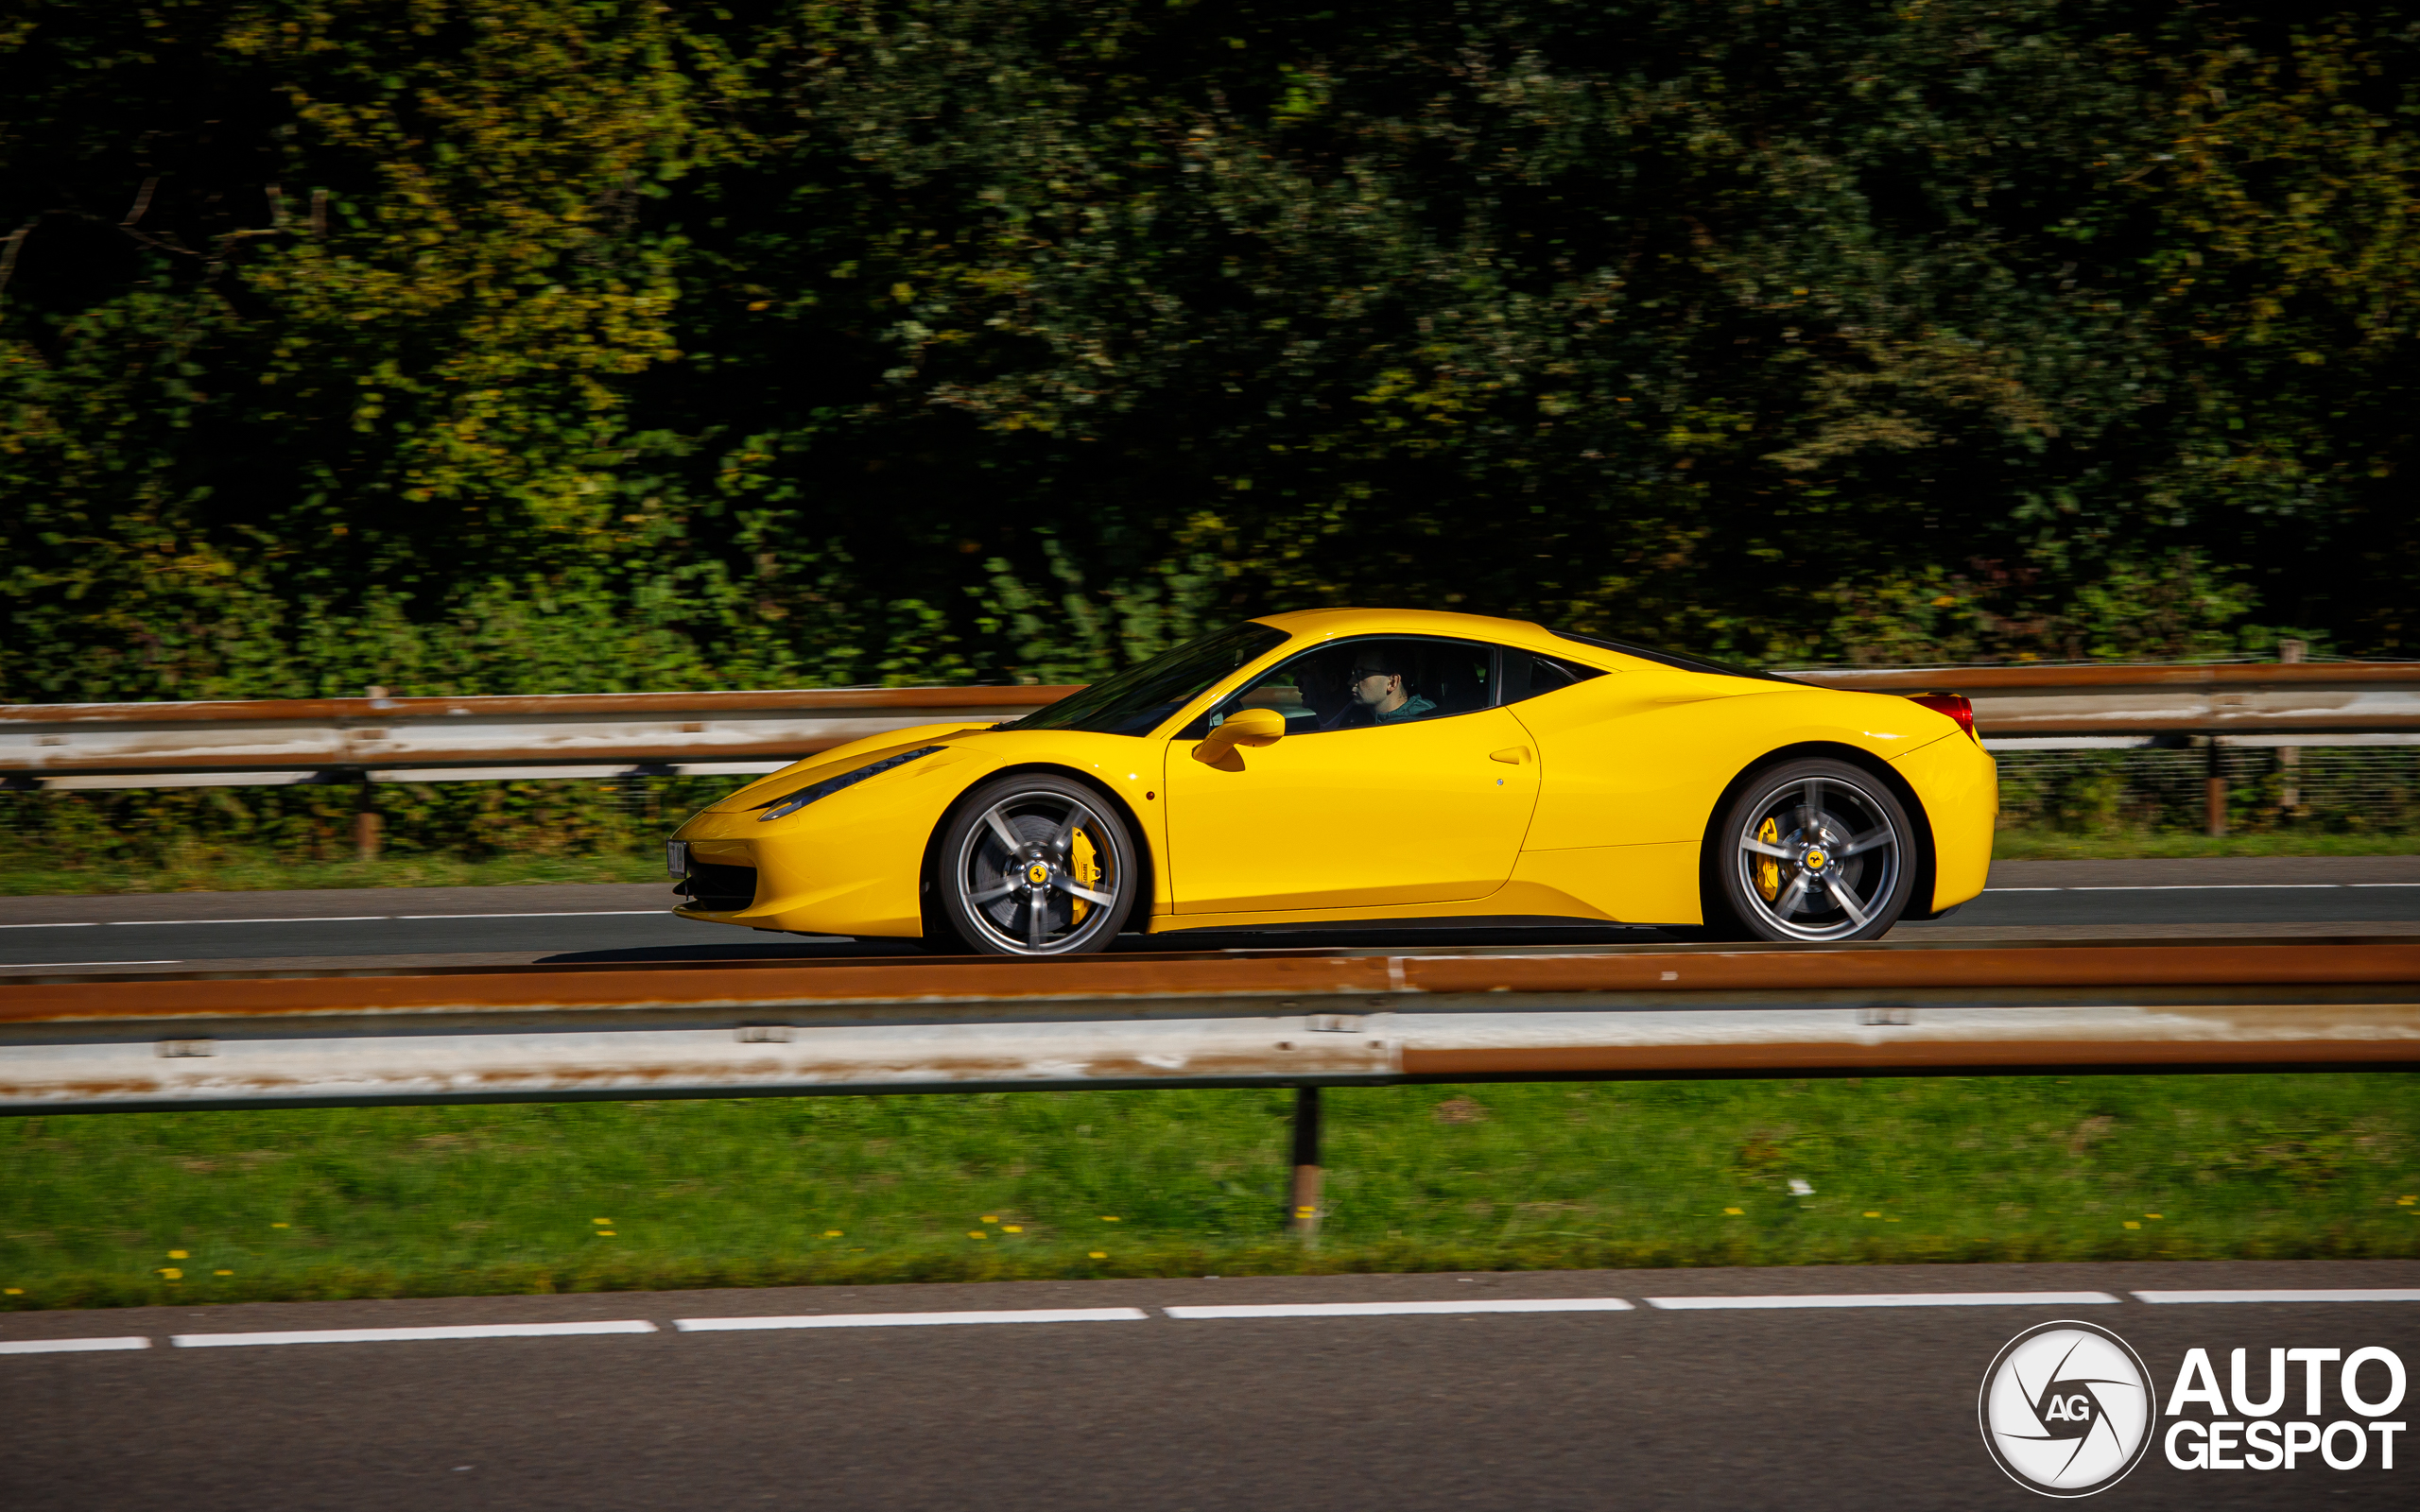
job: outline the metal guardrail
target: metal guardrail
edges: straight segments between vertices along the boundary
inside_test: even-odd
[[[1052,962],[963,960],[539,968],[20,980],[0,984],[0,1113],[320,1105],[1270,1085],[1303,1087],[1443,1080],[2389,1067],[2420,1063],[2420,942],[2350,941],[2284,944],[1619,951],[1564,955],[1402,954],[1129,955]]]
[[[1072,693],[1072,687],[1004,686],[589,695],[0,706],[0,780],[16,788],[198,785],[291,781],[447,780],[765,771],[837,745],[925,723],[1011,719]],[[2044,745],[2199,735],[2238,743],[2317,745],[2346,737],[2420,733],[2420,662],[1820,670],[1790,675],[1822,685],[1893,693],[1960,691],[1975,701],[1979,728],[1989,742]]]
[[[0,775],[13,786],[94,787],[223,784],[254,782],[475,779],[770,771],[808,754],[890,730],[942,721],[992,722],[1020,716],[1073,690],[1037,687],[932,687],[728,692],[0,706]]]
[[[1916,669],[1831,670],[1789,675],[1825,685],[1889,693],[1960,692],[1973,700],[1979,730],[1990,741],[2038,744],[2080,739],[2212,735],[2237,744],[2326,745],[2336,736],[2420,732],[2420,663],[2297,662]]]

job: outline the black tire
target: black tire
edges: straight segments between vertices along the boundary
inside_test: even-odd
[[[1881,780],[1858,766],[1838,760],[1812,758],[1788,762],[1753,775],[1711,834],[1707,926],[1737,939],[1814,943],[1871,940],[1885,935],[1908,912],[1918,869],[1916,831],[1902,802]]]
[[[1135,845],[1115,808],[1096,790],[1070,779],[1032,772],[1000,778],[971,792],[956,809],[934,850],[931,894],[941,921],[960,948],[987,955],[1052,956],[1090,954],[1104,949],[1124,928],[1141,886]]]

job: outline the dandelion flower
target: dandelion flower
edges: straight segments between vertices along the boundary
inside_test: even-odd
[[[2145,1218],[2149,1219],[2157,1220],[2163,1218],[2163,1214],[2153,1212],[2144,1214]]]
[[[1104,1260],[1108,1258],[1106,1252],[1095,1251],[1089,1253],[1089,1258],[1099,1260]]]
[[[1022,1226],[1012,1225],[1008,1225],[1004,1227],[1004,1231],[1010,1233],[1021,1233],[1024,1231]]]
[[[1867,1218],[1878,1218],[1882,1214],[1877,1211],[1867,1211],[1862,1215]]]
[[[976,1240],[984,1240],[987,1236],[983,1231],[969,1231],[967,1237]]]
[[[234,1274],[231,1269],[220,1269],[213,1273],[217,1276],[231,1276]]]
[[[996,1224],[1000,1220],[994,1215],[983,1215],[979,1221],[988,1224]]]
[[[1114,1215],[1102,1215],[1100,1221],[1113,1223],[1121,1221],[1118,1217]]]
[[[2138,1221],[2131,1220],[2127,1220],[2123,1222],[2123,1227],[2128,1229],[2138,1229],[2142,1227]]]
[[[599,1226],[612,1226],[615,1221],[609,1217],[597,1217],[591,1220],[592,1224]]]
[[[5,1291],[5,1295],[13,1296],[25,1295],[23,1289],[14,1287],[9,1287],[1,1290],[0,1291]]]
[[[182,1260],[188,1258],[188,1251],[182,1249],[172,1249],[167,1252],[167,1258],[174,1260]]]
[[[1742,1208],[1735,1207],[1726,1207],[1723,1211],[1726,1215],[1741,1215],[1743,1211]]]
[[[269,1226],[274,1228],[285,1228],[291,1226],[284,1222],[273,1222]]]
[[[182,1276],[182,1270],[177,1267],[163,1267],[158,1269],[158,1274],[168,1280],[180,1280]]]
[[[616,1231],[613,1229],[600,1229],[596,1230],[597,1237],[613,1237],[616,1236]]]
[[[826,1230],[823,1236],[833,1238],[843,1237],[843,1231],[839,1230]]]

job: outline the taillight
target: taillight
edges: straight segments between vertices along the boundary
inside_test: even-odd
[[[1953,693],[1929,693],[1922,695],[1909,696],[1911,701],[1951,717],[1970,738],[1980,740],[1976,732],[1974,713],[1969,698],[1964,695]]]

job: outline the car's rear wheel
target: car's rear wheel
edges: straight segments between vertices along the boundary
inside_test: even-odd
[[[1080,782],[1043,774],[1003,777],[976,790],[960,804],[935,852],[934,890],[950,931],[970,950],[988,954],[1050,956],[1092,953],[1105,948],[1124,928],[1139,887],[1135,846],[1113,805]]]
[[[1876,776],[1845,762],[1818,758],[1789,762],[1757,774],[1730,807],[1716,833],[1718,850],[1712,861],[1731,919],[1747,937],[1774,941],[1830,942],[1877,938],[1894,925],[1909,907],[1917,868],[1913,827],[1900,800]]]

